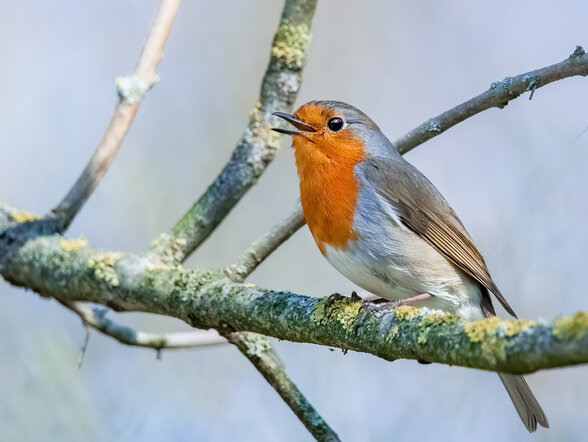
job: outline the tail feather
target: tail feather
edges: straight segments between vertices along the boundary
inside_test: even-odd
[[[549,428],[549,423],[541,407],[524,378],[521,376],[502,373],[497,373],[506,389],[513,404],[521,419],[529,432],[534,432],[537,428],[537,423],[546,428]]]

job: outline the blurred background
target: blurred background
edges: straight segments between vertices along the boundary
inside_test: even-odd
[[[93,332],[82,369],[77,364],[85,334],[79,319],[56,303],[1,282],[0,291],[0,441],[188,441],[311,441],[310,435],[254,368],[231,346],[167,352],[157,361],[153,351],[126,347]],[[588,255],[588,173],[588,79],[570,78],[538,90],[530,102],[527,94],[501,110],[493,109],[472,118],[406,156],[432,180],[451,203],[485,255],[493,277],[521,318],[549,318],[587,308],[585,278]],[[353,104],[369,114],[392,140],[435,115],[487,89],[491,82],[564,60],[580,44],[586,45],[586,1],[547,2],[499,0],[489,3],[463,1],[365,2],[319,0],[308,62],[298,104],[314,99],[339,99]],[[170,228],[212,180],[229,157],[255,103],[283,2],[228,0],[224,2],[187,1],[182,5],[158,71],[162,80],[146,97],[118,158],[100,186],[71,227],[68,237],[86,236],[94,246],[109,250],[144,251],[158,234]],[[30,0],[1,3],[0,44],[3,59],[0,71],[0,202],[43,214],[61,199],[89,159],[116,104],[114,78],[131,73],[158,5],[157,0],[83,2]],[[281,341],[275,344],[292,378],[345,441],[421,440],[534,441],[586,440],[588,400],[587,367],[550,370],[527,377],[547,414],[553,429],[531,436],[526,432],[497,377],[491,373],[441,365],[422,366],[413,361],[386,362],[373,356]],[[257,185],[189,261],[188,266],[224,266],[297,204],[298,184],[289,140],[284,137],[282,150]],[[325,262],[304,227],[249,278],[255,284],[317,296],[356,289]],[[185,330],[187,326],[172,319],[128,313],[114,319],[150,331]]]

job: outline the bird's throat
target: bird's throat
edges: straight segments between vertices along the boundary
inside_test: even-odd
[[[357,152],[353,155],[335,157],[327,156],[310,143],[295,149],[296,162],[300,181],[301,203],[308,226],[322,254],[326,254],[326,245],[339,249],[344,247],[357,236],[353,228],[353,223],[359,188],[354,172],[354,167],[364,157],[363,150]]]

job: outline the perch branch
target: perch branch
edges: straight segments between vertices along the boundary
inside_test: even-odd
[[[151,252],[169,263],[181,263],[205,240],[262,174],[273,159],[279,146],[279,135],[270,129],[278,120],[271,114],[277,110],[286,111],[291,110],[302,80],[302,71],[305,64],[307,49],[311,39],[311,26],[317,0],[286,0],[279,25],[273,40],[270,61],[262,82],[259,100],[252,111],[249,122],[229,161],[215,180],[193,206],[175,225],[169,233],[162,234],[153,244]]]
[[[59,204],[51,211],[58,223],[61,233],[66,230],[76,215],[98,185],[115,157],[134,119],[144,95],[159,79],[155,71],[156,67],[162,56],[164,47],[181,0],[163,0],[134,72],[132,76],[117,79],[117,86],[119,97],[119,102],[103,135],[86,167],[71,189]]]
[[[0,208],[0,250],[23,223],[29,232],[28,241],[0,259],[0,272],[7,281],[15,285],[29,288],[44,296],[64,301],[96,302],[119,311],[140,311],[166,315],[178,318],[197,328],[252,332],[296,342],[304,342],[370,353],[388,360],[400,358],[415,359],[509,373],[527,373],[542,369],[588,362],[588,312],[581,312],[546,323],[524,320],[504,320],[496,317],[469,323],[452,314],[406,307],[391,309],[389,304],[374,304],[346,298],[329,302],[326,298],[316,298],[269,290],[230,281],[221,270],[186,270],[179,266],[157,265],[144,256],[96,250],[81,242],[79,248],[63,244],[64,239],[57,236],[37,236],[34,232],[44,233],[42,220],[17,223],[7,208]]]

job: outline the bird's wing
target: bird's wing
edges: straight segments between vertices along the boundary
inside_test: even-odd
[[[363,174],[367,181],[392,207],[406,226],[418,234],[459,268],[472,277],[493,293],[508,312],[516,318],[516,315],[491,278],[482,255],[477,249],[465,228],[451,207],[430,181],[412,165],[401,158],[397,160],[378,157],[368,157],[357,166],[357,173]]]

